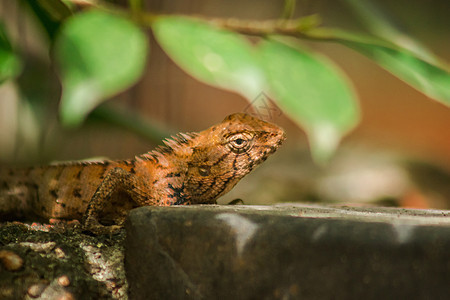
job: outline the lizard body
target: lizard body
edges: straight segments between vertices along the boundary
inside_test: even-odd
[[[223,122],[198,133],[181,133],[164,141],[165,145],[133,159],[119,161],[81,162],[20,169],[0,169],[0,219],[32,218],[49,219],[76,219],[81,221],[85,229],[97,233],[104,233],[116,230],[123,222],[130,208],[147,205],[156,205],[161,206],[216,203],[216,199],[230,190],[237,182],[278,149],[285,137],[284,131],[279,127],[245,114],[234,114],[225,118]],[[112,223],[117,224],[113,226],[104,226]]]

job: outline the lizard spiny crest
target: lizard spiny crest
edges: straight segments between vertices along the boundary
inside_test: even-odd
[[[163,141],[164,145],[160,146],[149,152],[136,157],[136,160],[150,160],[161,165],[165,166],[169,164],[167,159],[173,154],[180,155],[176,152],[179,152],[189,147],[192,142],[198,135],[198,133],[193,132],[189,133],[179,133],[164,140]]]

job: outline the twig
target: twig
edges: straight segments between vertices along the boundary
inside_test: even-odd
[[[111,8],[111,5],[99,0],[96,1],[92,0],[69,0],[75,4],[89,6],[93,6],[115,12],[123,15],[126,14],[139,24],[146,27],[151,27],[154,21],[162,17],[174,16],[183,17],[204,22],[217,27],[237,32],[243,34],[250,35],[263,36],[271,34],[275,34],[295,36],[301,36],[303,32],[305,32],[320,25],[321,21],[320,17],[316,14],[296,19],[283,19],[261,20],[248,20],[232,18],[212,18],[204,16],[186,15],[161,15],[140,11],[136,8],[130,15],[130,12],[118,7]]]
[[[311,15],[303,18],[288,20],[283,19],[269,20],[265,20],[261,21],[257,20],[246,20],[231,18],[226,19],[216,18],[206,18],[200,19],[212,25],[244,34],[262,36],[272,34],[293,35],[298,36],[303,32],[307,31],[319,25],[320,23],[320,19],[318,15]]]

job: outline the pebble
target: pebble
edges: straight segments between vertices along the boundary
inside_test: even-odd
[[[73,300],[76,298],[69,292],[65,292],[60,295],[59,296],[57,299],[60,300]]]
[[[58,284],[65,287],[69,285],[70,283],[70,279],[65,275],[61,276],[57,279]]]
[[[47,254],[52,250],[53,250],[56,245],[56,243],[54,242],[40,243],[24,242],[20,242],[22,243],[18,243],[22,246],[27,247],[34,251],[41,253],[45,253]]]
[[[41,295],[48,285],[49,284],[40,283],[39,283],[31,285],[28,289],[27,292],[30,297],[35,298],[39,297]]]
[[[9,250],[0,250],[0,260],[5,269],[9,271],[15,271],[20,269],[23,265],[23,260],[20,256],[13,252]]]
[[[65,258],[65,252],[60,248],[55,248],[54,250],[57,258],[60,259]]]

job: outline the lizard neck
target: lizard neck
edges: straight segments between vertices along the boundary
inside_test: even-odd
[[[189,165],[189,161],[196,143],[195,139],[198,137],[198,133],[181,133],[163,141],[165,145],[159,147],[152,151],[135,158],[136,172],[145,173],[146,176],[141,178],[150,178],[148,183],[151,188],[152,194],[152,198],[161,206],[191,204],[191,197],[186,185],[186,181]]]

